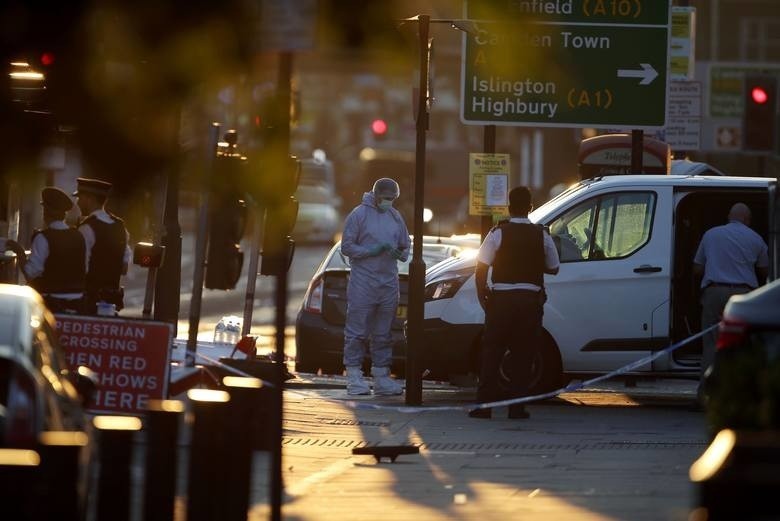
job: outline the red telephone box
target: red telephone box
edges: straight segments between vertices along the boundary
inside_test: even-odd
[[[672,154],[670,145],[662,141],[647,136],[643,137],[643,172],[631,172],[631,160],[632,138],[631,134],[605,134],[582,140],[578,155],[578,167],[581,180],[599,176],[610,175],[635,174],[669,174]]]

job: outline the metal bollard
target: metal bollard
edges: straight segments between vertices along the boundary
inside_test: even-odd
[[[223,476],[224,466],[230,458],[226,457],[228,451],[233,449],[226,436],[225,427],[229,413],[228,403],[230,399],[228,392],[205,389],[192,389],[186,393],[192,405],[192,435],[189,458],[187,514],[187,521],[221,521],[226,501],[226,484]]]
[[[80,467],[81,459],[89,438],[84,432],[74,431],[48,431],[40,434],[38,451],[41,459],[37,491],[39,501],[35,502],[39,519],[56,519],[60,521],[78,521],[82,519],[85,506],[84,497],[85,485],[84,480],[80,478]]]
[[[93,420],[98,442],[97,503],[95,521],[128,521],[131,517],[130,491],[131,483],[130,467],[132,456],[132,448],[134,434],[141,429],[141,422],[139,418],[130,416],[96,416]]]
[[[276,442],[274,438],[274,431],[271,427],[271,423],[275,420],[276,416],[275,389],[268,387],[262,387],[251,392],[251,400],[250,407],[251,413],[245,420],[246,431],[250,438],[251,445],[253,450],[266,451],[272,451]]]
[[[233,445],[233,450],[227,456],[231,458],[225,461],[225,478],[227,501],[222,518],[226,521],[246,521],[249,508],[249,500],[252,471],[252,462],[253,442],[256,431],[253,423],[256,419],[257,405],[262,396],[262,381],[256,378],[227,376],[223,378],[223,383],[231,396],[231,410],[226,427],[226,432],[229,444]]]
[[[183,402],[175,400],[149,400],[144,425],[147,442],[146,449],[143,517],[144,521],[173,521],[176,490],[177,466],[177,445],[180,421],[184,410]]]
[[[19,449],[0,449],[0,504],[2,504],[2,511],[3,519],[10,519],[22,521],[43,521],[43,518],[35,517],[34,504],[34,487],[38,474],[40,459],[39,455],[35,450]]]

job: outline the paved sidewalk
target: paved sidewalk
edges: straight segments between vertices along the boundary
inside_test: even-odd
[[[606,382],[597,389],[574,393],[529,406],[530,420],[506,420],[506,408],[495,409],[493,420],[470,419],[463,411],[451,410],[417,413],[352,408],[337,378],[308,377],[307,390],[295,388],[285,395],[284,479],[288,496],[283,508],[284,519],[306,520],[507,519],[636,520],[687,519],[693,497],[687,474],[689,466],[701,453],[708,442],[702,414],[688,411],[695,392],[695,382],[664,381],[638,382],[637,387],[627,388],[620,382]],[[441,385],[425,385],[423,405],[461,406],[473,402],[474,390]],[[267,519],[267,461],[262,454],[256,462],[251,520]],[[350,453],[353,448],[376,445],[419,445],[421,454],[400,456],[395,463]],[[403,397],[367,398],[362,401],[403,407]],[[313,385],[319,380],[330,381],[331,388]]]

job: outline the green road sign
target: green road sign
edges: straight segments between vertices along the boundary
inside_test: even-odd
[[[465,16],[474,23],[476,30],[464,35],[462,61],[461,120],[467,124],[491,125],[654,129],[665,125],[666,109],[670,0],[466,0]]]

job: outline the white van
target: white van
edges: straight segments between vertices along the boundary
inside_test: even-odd
[[[544,312],[544,349],[536,367],[536,391],[552,390],[573,375],[606,373],[644,357],[700,330],[699,288],[692,273],[692,260],[701,237],[708,228],[725,223],[730,206],[741,200],[753,210],[753,228],[766,239],[769,178],[660,175],[616,175],[584,180],[532,212],[528,218],[547,227],[560,250],[561,266],[557,276],[544,276],[548,298]],[[449,372],[475,371],[484,316],[475,296],[474,259],[459,258],[431,267],[426,274],[425,330],[426,346],[422,362],[450,357]],[[643,374],[698,377],[701,343],[694,342],[637,370]]]

